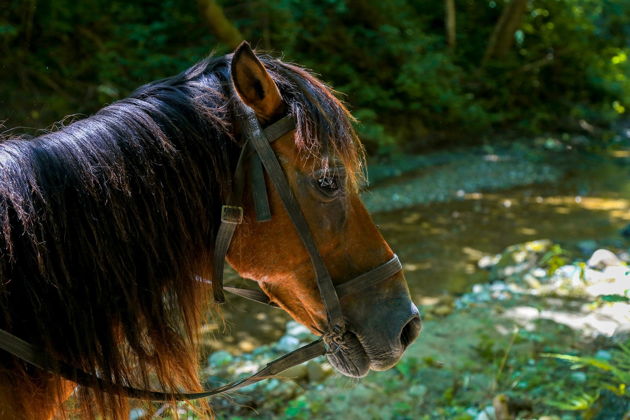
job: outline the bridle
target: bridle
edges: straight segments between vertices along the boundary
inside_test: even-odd
[[[276,306],[261,289],[243,289],[223,286],[223,272],[225,259],[235,230],[243,221],[243,200],[246,178],[246,162],[248,162],[252,195],[257,223],[271,220],[271,216],[264,174],[264,170],[278,194],[310,258],[317,284],[327,316],[327,330],[322,332],[321,338],[271,362],[253,375],[217,388],[196,392],[172,393],[142,389],[117,384],[76,368],[64,361],[53,359],[42,350],[0,328],[0,348],[34,366],[62,376],[67,379],[84,386],[96,386],[105,391],[109,390],[132,398],[158,401],[191,400],[219,394],[238,389],[274,375],[318,356],[339,351],[338,345],[347,329],[339,300],[347,295],[357,293],[391,277],[403,269],[396,255],[383,264],[350,280],[335,286],[317,247],[310,229],[273,149],[271,143],[296,128],[295,118],[289,114],[263,129],[253,110],[238,100],[238,124],[244,139],[233,177],[233,187],[221,209],[221,222],[216,237],[213,261],[213,277],[211,282],[214,300],[218,303],[225,303],[224,290],[260,303]]]

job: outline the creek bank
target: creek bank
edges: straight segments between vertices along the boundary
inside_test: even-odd
[[[616,150],[593,152],[593,139],[577,135],[544,136],[533,139],[524,139],[490,145],[469,147],[420,155],[396,155],[384,160],[368,162],[368,181],[370,188],[362,194],[362,198],[369,211],[376,212],[398,210],[417,205],[463,199],[470,194],[503,190],[540,183],[554,183],[585,165],[597,165],[604,161],[610,161],[611,155],[626,164],[630,163],[630,157],[624,154],[630,139],[630,131],[619,128],[612,142],[622,151],[620,156]]]
[[[585,367],[572,368],[571,363],[547,355],[589,356],[606,363],[617,363],[618,345],[630,342],[630,270],[627,265],[630,255],[627,248],[595,251],[580,258],[570,251],[547,239],[510,246],[501,254],[485,256],[479,260],[479,269],[488,271],[490,282],[474,286],[472,291],[457,297],[448,295],[423,304],[424,327],[420,337],[408,350],[399,364],[389,371],[372,373],[366,378],[355,380],[339,376],[323,358],[283,374],[283,378],[275,378],[244,389],[228,398],[213,399],[213,405],[222,418],[243,419],[300,419],[323,418],[374,419],[444,419],[477,420],[534,419],[558,420],[581,419],[621,419],[630,409],[630,396],[624,388],[596,370]],[[250,374],[268,361],[316,338],[301,326],[291,321],[279,342],[239,356],[223,352],[214,353],[209,360],[207,385],[220,385],[218,378]],[[583,410],[567,410],[571,403],[588,397],[591,405]],[[604,387],[602,383],[618,385],[618,395]]]

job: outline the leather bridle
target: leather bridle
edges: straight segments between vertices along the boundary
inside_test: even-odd
[[[278,194],[310,258],[318,287],[327,316],[328,325],[321,338],[271,362],[253,375],[220,387],[199,392],[172,393],[142,389],[117,384],[74,367],[67,362],[53,359],[42,350],[0,328],[0,348],[34,366],[52,372],[83,386],[97,386],[107,392],[116,392],[132,398],[161,401],[190,400],[202,398],[235,390],[277,374],[289,368],[321,355],[339,351],[337,343],[341,342],[346,326],[339,299],[349,294],[355,294],[391,277],[403,269],[396,255],[383,264],[350,280],[335,286],[317,247],[311,231],[270,143],[297,128],[293,115],[287,115],[263,130],[254,111],[246,105],[238,101],[239,108],[237,121],[244,136],[244,140],[233,178],[233,187],[221,212],[221,223],[217,233],[213,261],[213,277],[211,282],[215,303],[225,303],[224,290],[261,303],[276,306],[261,289],[243,289],[223,286],[223,272],[225,259],[237,226],[243,222],[243,201],[246,173],[246,162],[249,162],[250,183],[257,223],[272,219],[263,170]]]

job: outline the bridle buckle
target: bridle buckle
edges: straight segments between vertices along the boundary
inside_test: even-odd
[[[221,211],[221,221],[225,223],[238,224],[243,223],[243,207],[238,206],[223,205]]]

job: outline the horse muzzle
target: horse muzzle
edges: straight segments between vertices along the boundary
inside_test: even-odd
[[[421,330],[421,322],[417,308],[411,301],[407,295],[387,300],[386,304],[373,305],[369,318],[362,317],[362,322],[358,323],[355,316],[357,311],[353,311],[348,321],[348,330],[336,339],[328,342],[329,352],[328,359],[335,369],[346,376],[355,377],[362,377],[367,375],[369,370],[380,371],[392,368],[400,359],[407,348],[418,336]]]

